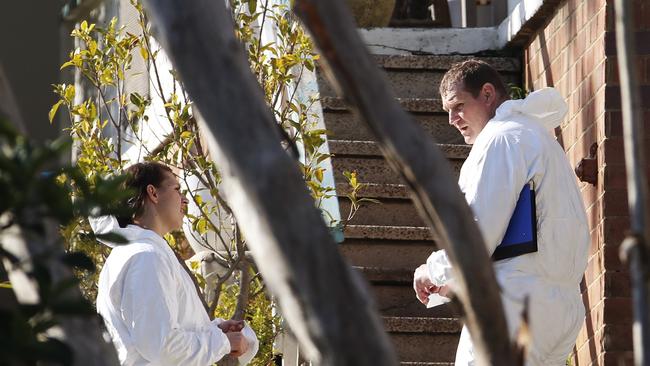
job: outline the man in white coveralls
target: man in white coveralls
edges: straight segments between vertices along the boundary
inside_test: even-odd
[[[128,240],[128,244],[117,246],[103,240],[113,248],[101,271],[98,285],[97,310],[102,316],[118,353],[121,365],[175,365],[210,366],[229,354],[238,358],[240,364],[247,364],[257,352],[259,342],[251,328],[241,322],[217,319],[211,321],[191,278],[162,235],[181,227],[187,200],[180,192],[180,185],[169,167],[153,162],[134,164],[127,170],[128,176],[125,186],[134,190],[135,196],[128,201],[135,215],[124,219],[126,226],[121,228],[116,218],[109,216],[89,219],[95,234],[116,233]]]
[[[579,286],[587,261],[589,242],[589,231],[583,203],[571,168],[561,147],[550,133],[551,128],[559,126],[567,111],[567,105],[555,89],[547,88],[532,93],[524,100],[509,100],[505,86],[497,72],[484,61],[469,60],[453,66],[445,75],[441,83],[440,90],[444,109],[449,113],[449,123],[458,129],[467,143],[473,145],[471,151],[460,172],[459,185],[481,231],[489,254],[493,256],[495,273],[500,287],[511,339],[519,328],[524,300],[529,298],[529,317],[531,338],[526,361],[526,365],[545,366],[564,365],[584,320],[584,310]],[[530,183],[534,189],[534,211],[536,215],[536,251],[525,250],[503,259],[494,256],[495,251],[503,239],[523,187]],[[426,263],[417,268],[414,275],[414,289],[419,300],[426,304],[432,294],[444,294],[453,289],[451,266],[443,249],[431,254]],[[456,356],[455,365],[474,365],[472,344],[467,328],[463,328]]]

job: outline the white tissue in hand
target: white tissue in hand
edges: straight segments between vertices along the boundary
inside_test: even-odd
[[[449,302],[450,300],[449,298],[442,296],[437,293],[433,293],[428,296],[428,299],[427,308],[430,308],[444,304]]]

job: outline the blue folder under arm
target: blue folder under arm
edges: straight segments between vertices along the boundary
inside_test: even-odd
[[[531,187],[531,183],[525,185],[520,194],[514,211],[502,241],[497,247],[492,255],[492,259],[496,261],[534,252],[538,251],[537,240],[537,227],[535,197],[535,191]]]

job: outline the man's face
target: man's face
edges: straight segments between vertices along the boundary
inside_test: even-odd
[[[462,88],[462,85],[457,85],[442,96],[443,108],[449,115],[449,123],[459,130],[467,144],[473,144],[476,138],[485,126],[491,117],[491,108],[489,103],[490,97],[486,98],[485,92],[483,89],[476,98]]]
[[[157,189],[158,197],[158,202],[157,209],[165,226],[170,230],[179,230],[182,226],[182,222],[187,206],[188,201],[182,194],[180,190],[180,185],[174,175],[169,172],[165,172],[165,178]]]

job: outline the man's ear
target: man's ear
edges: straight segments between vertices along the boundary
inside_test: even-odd
[[[146,188],[147,197],[154,203],[157,203],[158,201],[157,190],[152,184],[149,184]]]
[[[481,98],[483,103],[491,105],[497,98],[496,87],[495,89],[494,85],[488,82],[484,84],[481,90]]]

